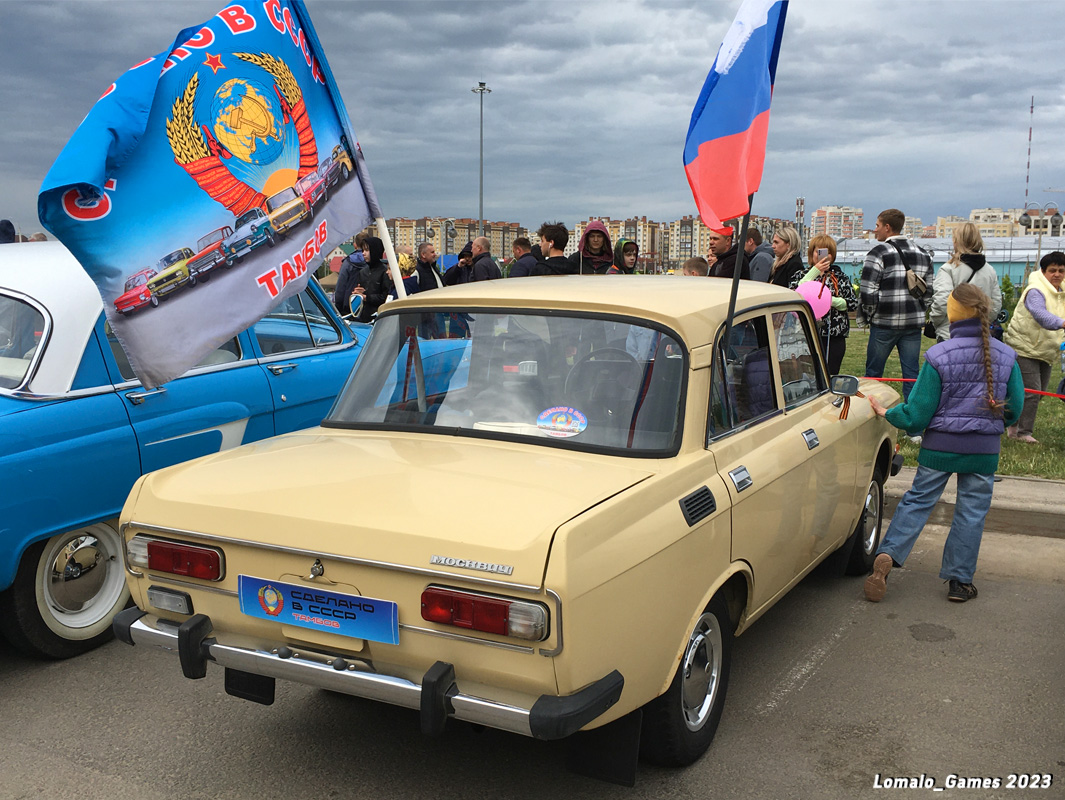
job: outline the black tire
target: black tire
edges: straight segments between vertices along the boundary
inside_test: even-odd
[[[65,659],[87,652],[113,638],[112,622],[115,615],[127,605],[130,597],[123,571],[121,551],[122,539],[111,524],[101,523],[58,535],[30,546],[23,555],[12,587],[0,593],[0,629],[14,647],[37,658]]]
[[[158,307],[160,301],[158,296],[151,294],[149,300],[152,307]]]
[[[873,562],[883,534],[883,490],[885,479],[881,468],[876,466],[866,494],[865,504],[855,530],[840,550],[845,559],[843,571],[845,575],[855,576],[868,574],[872,570]]]
[[[273,248],[276,244],[276,236],[272,230],[266,234],[266,240],[267,246]]]
[[[197,278],[203,283],[208,283],[210,276],[210,272],[204,272]]]
[[[733,630],[726,603],[721,595],[716,595],[689,633],[680,664],[667,691],[644,706],[640,748],[640,757],[650,763],[662,766],[686,766],[698,760],[710,745],[718,727],[726,698],[731,660]]]
[[[347,181],[349,177],[349,170],[346,164],[341,164],[341,175],[344,180]]]
[[[197,283],[197,278],[195,274],[190,274],[188,280],[189,286],[195,286]]]

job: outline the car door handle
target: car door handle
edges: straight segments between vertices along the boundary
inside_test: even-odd
[[[266,367],[275,375],[279,375],[288,370],[293,370],[297,368],[298,364],[296,363],[287,363],[283,364],[270,364]]]
[[[737,492],[741,492],[753,485],[753,480],[748,470],[745,466],[741,465],[728,473],[733,482]]]
[[[810,451],[819,445],[819,439],[816,433],[813,429],[809,429],[801,433]]]
[[[155,395],[166,394],[166,387],[158,387],[152,390],[137,392],[131,392],[124,395],[135,405],[139,405],[143,403],[145,398]]]

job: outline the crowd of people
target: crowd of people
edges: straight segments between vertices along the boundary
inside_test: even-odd
[[[14,224],[9,219],[0,219],[0,244],[26,242],[47,241],[46,233],[38,232],[28,236],[16,232]]]
[[[882,378],[888,356],[897,350],[903,376],[903,402],[888,410],[870,396],[873,409],[920,445],[917,472],[880,545],[864,590],[868,600],[879,601],[885,596],[888,573],[905,561],[951,475],[957,475],[958,493],[954,516],[943,552],[940,576],[948,583],[948,600],[963,602],[978,596],[973,581],[985,518],[989,509],[1003,434],[1024,443],[1037,443],[1032,434],[1040,396],[1025,389],[1046,391],[1065,328],[1065,253],[1053,252],[1044,257],[1026,284],[1003,341],[996,320],[1003,304],[999,278],[986,259],[978,227],[964,222],[953,229],[953,254],[934,277],[930,255],[902,233],[906,216],[896,208],[879,213],[873,233],[877,241],[866,255],[857,292],[836,261],[837,245],[830,235],[813,235],[804,253],[797,229],[780,227],[766,244],[757,228],[748,230],[740,252],[732,227],[711,231],[707,255],[690,258],[681,265],[680,275],[733,279],[738,268],[740,278],[794,289],[815,281],[832,296],[818,328],[829,374],[840,373],[853,314],[869,327],[864,375]],[[573,254],[565,255],[570,233],[561,222],[547,222],[540,227],[536,246],[524,237],[514,240],[509,276],[633,274],[639,257],[639,244],[624,238],[612,245],[604,223],[594,220],[587,225]],[[423,242],[414,253],[398,255],[407,294],[438,287],[501,278],[487,239],[479,236],[461,250],[457,264],[439,275],[434,246]],[[362,296],[360,319],[368,320],[390,292],[381,239],[366,237],[342,269],[337,288],[337,308],[344,314],[350,297]],[[936,339],[921,364],[921,336]]]

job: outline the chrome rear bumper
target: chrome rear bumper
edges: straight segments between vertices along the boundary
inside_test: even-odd
[[[231,694],[269,704],[273,698],[273,680],[278,678],[413,709],[420,709],[423,733],[440,734],[448,717],[540,739],[556,739],[568,737],[603,714],[618,701],[625,681],[617,669],[573,695],[562,697],[542,694],[529,708],[508,705],[461,692],[456,681],[453,665],[437,661],[425,674],[420,684],[405,679],[366,671],[363,662],[338,657],[331,659],[318,653],[302,653],[285,645],[266,650],[221,644],[208,636],[212,630],[211,620],[204,615],[195,615],[179,626],[130,607],[116,616],[114,623],[115,636],[130,645],[151,645],[178,653],[185,678],[203,678],[208,660],[227,668],[226,689]],[[231,686],[251,686],[245,690],[233,690]],[[264,692],[263,678],[269,682]],[[240,680],[245,675],[252,681]]]

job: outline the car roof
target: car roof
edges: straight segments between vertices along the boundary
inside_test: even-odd
[[[709,342],[726,317],[732,283],[731,279],[672,275],[633,275],[599,276],[598,275],[528,277],[477,282],[419,293],[407,299],[389,302],[380,313],[416,306],[523,308],[632,316],[657,322],[677,331],[691,348]],[[769,303],[804,302],[795,291],[770,284],[748,280],[739,280],[736,311]]]
[[[59,242],[48,241],[0,245],[0,287],[28,296],[46,309],[52,326],[41,363],[26,389],[34,394],[53,395],[69,391],[84,351],[85,346],[103,309],[101,297],[96,286],[69,250]]]

